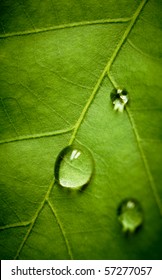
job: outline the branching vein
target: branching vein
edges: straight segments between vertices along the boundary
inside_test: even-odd
[[[14,228],[21,227],[25,227],[31,224],[31,221],[25,221],[27,222],[22,222],[11,224],[6,225],[2,226],[0,226],[0,230],[2,230]]]
[[[75,137],[80,126],[88,110],[98,91],[100,87],[103,80],[107,73],[109,73],[110,68],[115,60],[121,48],[126,40],[136,21],[140,13],[147,1],[148,0],[143,0],[135,12],[130,23],[127,28],[118,44],[111,57],[104,69],[95,86],[92,93],[81,114],[75,126],[75,128],[72,136],[70,140],[69,144],[72,144],[75,139]]]
[[[87,112],[97,93],[105,76],[109,73],[111,65],[112,65],[133,27],[140,13],[147,1],[148,0],[143,0],[135,12],[132,18],[126,18],[112,19],[82,22],[75,23],[64,25],[57,26],[43,29],[38,29],[30,31],[27,31],[19,33],[5,34],[0,36],[0,38],[10,37],[15,36],[28,35],[34,33],[38,33],[61,29],[97,24],[115,23],[130,22],[127,28],[117,46],[110,59],[107,63],[93,90],[91,95],[86,104],[80,116],[73,129],[72,128],[67,130],[62,131],[61,133],[65,133],[74,130],[71,138],[69,144],[72,144],[75,139],[76,135],[81,124]],[[18,258],[31,232],[39,215],[47,201],[56,219],[61,231],[65,241],[70,258],[73,259],[73,257],[68,239],[67,238],[66,233],[56,212],[53,206],[48,198],[54,184],[54,179],[50,185],[48,190],[42,202],[37,210],[28,230],[16,254],[15,259]],[[45,135],[41,134],[36,136],[37,138],[51,136],[51,134],[47,135],[46,133]],[[153,180],[148,170],[150,181],[153,182]],[[145,160],[144,153],[142,158]],[[28,140],[27,139],[20,139],[22,140]],[[143,153],[141,147],[141,153]],[[145,163],[146,167],[147,169],[147,164]],[[19,141],[18,139],[14,141]],[[59,132],[58,134],[60,134],[60,130]],[[54,135],[56,135],[56,131],[55,133]],[[31,138],[33,139],[33,135]]]
[[[69,246],[69,242],[66,235],[66,232],[65,232],[61,222],[57,214],[57,213],[52,204],[49,199],[48,202],[48,203],[52,212],[55,217],[59,227],[63,236],[68,252],[70,259],[73,259],[73,256],[70,245]]]
[[[3,140],[0,141],[0,144],[4,144],[14,142],[26,140],[31,140],[41,138],[49,137],[58,135],[65,134],[72,131],[74,128],[75,127],[70,127],[66,129],[59,130],[43,133],[38,134],[26,135],[15,138],[14,138]]]
[[[0,35],[0,39],[11,37],[20,36],[28,35],[33,34],[42,33],[51,31],[71,28],[83,26],[92,25],[102,24],[117,23],[123,23],[128,22],[132,19],[128,17],[126,18],[124,18],[104,19],[92,21],[88,21],[78,22],[66,24],[56,26],[46,27],[48,28],[43,28],[37,29],[39,28],[34,28],[33,30],[29,30],[20,32],[10,33],[6,33],[2,35]]]
[[[37,219],[38,219],[39,215],[41,212],[45,204],[52,189],[54,184],[54,180],[53,180],[50,185],[46,194],[42,202],[36,212],[33,218],[29,228],[27,232],[18,249],[14,259],[17,259],[19,256],[29,236],[35,224]]]

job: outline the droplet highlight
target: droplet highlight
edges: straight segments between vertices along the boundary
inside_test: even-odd
[[[128,232],[133,233],[142,225],[143,221],[143,212],[140,204],[137,200],[133,199],[125,199],[119,206],[117,214],[118,214],[118,219],[122,226],[123,232]]]
[[[124,89],[113,89],[113,90],[110,95],[111,99],[112,102],[114,106],[114,110],[116,111],[123,112],[125,106],[128,102],[129,98],[128,97],[128,92]]]
[[[92,176],[94,168],[94,163],[92,155],[89,150],[85,147],[83,146],[78,146],[72,145],[64,148],[59,154],[56,160],[54,171],[55,178],[59,185],[66,188],[75,189],[79,189],[88,184]]]

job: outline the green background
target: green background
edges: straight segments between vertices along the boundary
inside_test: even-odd
[[[0,128],[1,132],[0,151],[1,163],[0,176],[1,180],[0,195],[0,259],[162,259],[162,177],[161,173],[162,159],[162,81],[161,77],[162,69],[162,21],[161,17],[162,5],[161,0],[139,0],[135,1],[123,0],[63,0],[59,1],[49,0],[45,1],[31,0],[0,0]],[[90,150],[94,158],[95,168],[92,178],[86,189],[74,192],[66,191],[53,181],[54,164],[58,154],[68,143],[82,144]],[[142,228],[136,234],[125,236],[117,217],[117,206],[127,197],[138,199],[144,213],[144,220]],[[110,99],[110,94],[114,87],[124,87],[129,92],[130,101],[124,113],[114,112]]]

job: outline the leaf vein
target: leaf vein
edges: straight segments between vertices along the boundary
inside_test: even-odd
[[[5,225],[4,226],[0,226],[0,230],[4,230],[14,228],[20,227],[24,227],[30,225],[32,221],[26,221],[18,223],[17,223]]]
[[[131,113],[130,108],[129,110],[127,106],[126,110],[134,133],[139,150],[144,166],[147,175],[150,183],[151,188],[153,192],[155,199],[156,202],[161,215],[162,215],[162,208],[161,201],[159,197],[158,192],[155,185],[154,180],[149,168],[147,160],[142,147],[141,143],[142,143],[144,139],[141,139],[138,133],[138,131],[135,124],[133,116]],[[108,75],[111,82],[114,87],[117,88],[119,87],[114,78],[109,73]],[[131,111],[135,111],[137,110],[133,110]],[[147,139],[146,140],[147,142]],[[160,143],[160,140],[159,141]]]
[[[3,110],[4,110],[4,112],[6,115],[9,122],[12,126],[17,136],[19,135],[19,134],[17,130],[11,117],[9,114],[7,109],[2,99],[3,98],[0,98]]]
[[[57,112],[57,110],[53,107],[49,105],[44,101],[43,100],[43,99],[36,94],[35,94],[33,90],[29,88],[29,87],[22,84],[21,84],[24,88],[28,90],[37,100],[53,112],[61,119],[66,123],[69,124],[69,123],[64,117],[63,118],[61,114]]]
[[[51,210],[53,214],[56,219],[57,222],[60,229],[66,245],[67,249],[70,259],[73,259],[73,256],[70,245],[68,240],[64,229],[58,216],[57,213],[49,199],[48,198],[48,203]]]
[[[107,69],[108,75],[110,70],[110,69],[116,58],[119,52],[126,40],[127,40],[128,36],[129,35],[137,20],[141,12],[148,0],[143,0],[138,7],[134,14],[130,23],[123,36],[118,44],[118,45],[109,61],[108,66],[107,64]]]
[[[105,24],[122,23],[128,22],[132,19],[129,17],[125,17],[127,18],[112,18],[91,21],[76,22],[72,23],[59,25],[57,26],[53,26],[45,28],[35,28],[34,30],[30,30],[19,32],[11,33],[7,33],[0,35],[0,39],[4,39],[9,37],[22,36],[27,35],[36,34],[53,31],[58,30],[66,29],[71,28],[85,26],[90,25]]]
[[[20,245],[14,258],[15,259],[17,259],[19,256],[27,240],[30,235],[33,228],[35,224],[37,219],[38,219],[39,215],[41,212],[45,204],[52,189],[54,184],[54,180],[53,179],[44,198],[37,210],[35,214],[28,230]]]
[[[133,129],[138,146],[143,162],[146,172],[147,175],[150,183],[151,188],[155,198],[155,200],[159,209],[159,210],[162,217],[162,207],[160,197],[159,197],[157,189],[155,184],[154,181],[153,177],[150,171],[146,157],[141,144],[140,138],[137,131],[136,126],[134,121],[133,116],[130,110],[127,107],[127,113],[131,124]]]
[[[50,137],[58,135],[65,134],[69,132],[73,131],[74,127],[70,127],[68,128],[67,128],[60,130],[53,131],[44,133],[40,133],[31,135],[25,135],[15,138],[8,139],[2,140],[0,141],[0,145],[3,144],[15,142],[20,141],[28,140],[32,140],[42,138]]]
[[[156,60],[156,61],[160,62],[160,58],[159,60],[157,57],[150,55],[149,54],[144,52],[143,50],[138,47],[129,39],[128,39],[127,43],[128,41],[128,43],[132,48],[133,49],[141,55],[146,57],[152,60]]]

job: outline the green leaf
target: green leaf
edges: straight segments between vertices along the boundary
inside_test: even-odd
[[[162,81],[161,76],[162,66],[162,36],[161,3],[157,0],[139,0],[135,1],[123,0],[96,0],[26,1],[2,0],[0,6],[1,19],[0,32],[0,74],[1,96],[0,105],[1,125],[1,182],[0,251],[1,259],[162,259],[162,178],[161,174],[162,150],[161,118],[162,101],[161,97]],[[84,190],[69,192],[56,183],[54,177],[54,164],[59,153],[63,148],[72,143],[84,145],[91,151],[95,164],[95,171],[89,184]],[[117,217],[118,206],[126,198],[137,199],[143,209],[144,219],[142,227],[135,234],[125,235]],[[123,113],[114,111],[109,95],[114,88],[124,88],[128,91],[130,100]]]

